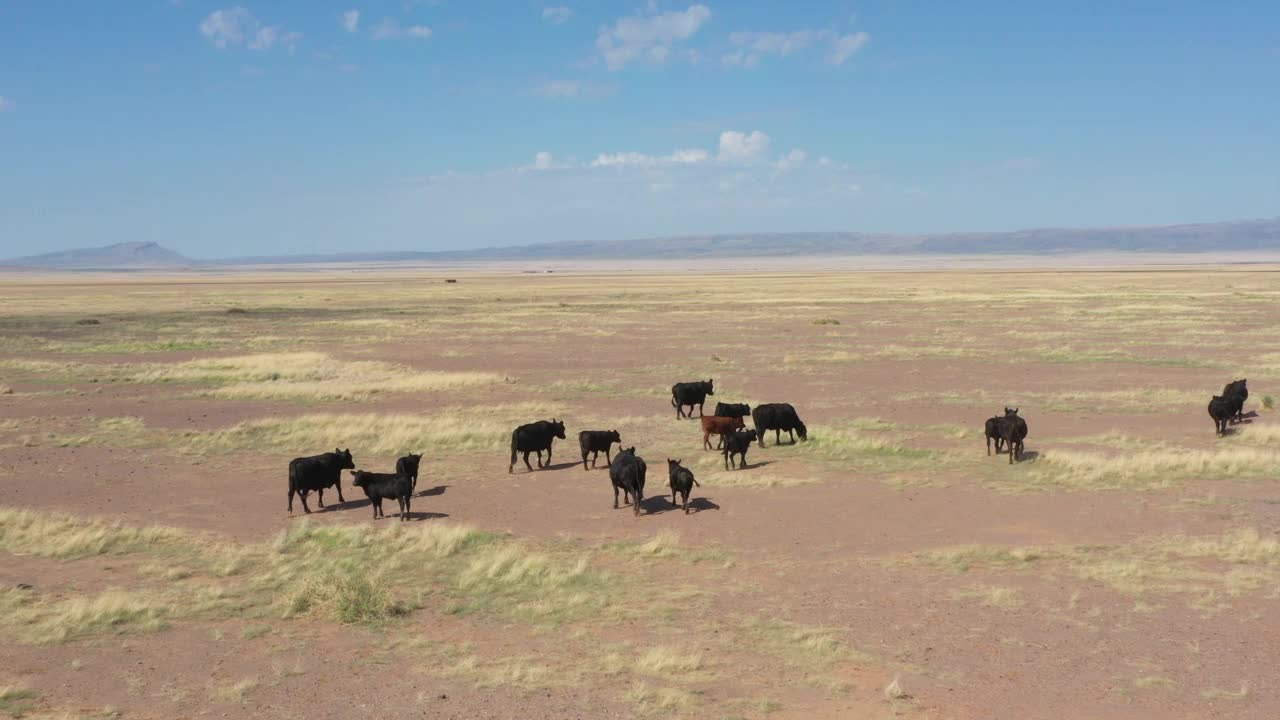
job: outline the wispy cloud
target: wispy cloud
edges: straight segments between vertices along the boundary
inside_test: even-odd
[[[547,22],[558,25],[563,24],[569,20],[573,15],[573,11],[566,6],[545,7],[542,12],[542,19]]]
[[[354,33],[358,31],[360,19],[360,11],[357,9],[352,9],[343,13],[339,19],[341,25],[346,32],[350,33]]]
[[[836,37],[827,56],[827,62],[832,65],[839,66],[859,51],[870,41],[871,37],[869,33],[861,31]]]
[[[0,96],[0,112],[7,112],[12,110],[16,107],[15,103],[11,100],[3,96]]]
[[[822,32],[807,30],[786,33],[774,32],[735,32],[730,34],[729,40],[737,49],[721,57],[726,66],[757,67],[762,56],[773,55],[784,57],[809,47],[821,37]]]
[[[609,86],[570,80],[550,80],[536,85],[530,90],[530,94],[546,98],[573,98],[598,96],[610,93],[614,89]]]
[[[417,25],[401,26],[399,22],[393,19],[386,18],[373,28],[370,34],[372,39],[379,40],[405,38],[412,39],[423,39],[430,38],[434,32],[430,28],[424,25]]]
[[[728,67],[756,68],[765,57],[784,57],[802,52],[812,47],[825,43],[828,47],[826,59],[829,64],[840,65],[859,51],[870,41],[870,33],[860,32],[842,35],[830,30],[800,30],[789,32],[760,32],[744,31],[731,33],[728,40],[735,49],[721,55],[721,62]]]
[[[673,11],[664,13],[634,15],[620,19],[612,26],[601,28],[595,45],[609,70],[621,70],[630,63],[641,62],[660,65],[668,60],[675,45],[693,36],[711,17],[711,10],[704,5],[696,4],[683,11]]]
[[[280,25],[265,26],[248,10],[240,5],[231,8],[214,11],[199,24],[199,32],[219,49],[246,46],[251,50],[265,51],[277,46],[287,47],[291,53],[303,37],[302,33],[284,30]]]

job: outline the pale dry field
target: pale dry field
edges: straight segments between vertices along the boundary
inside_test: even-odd
[[[339,272],[177,276],[12,276],[0,290],[0,716],[43,718],[297,717],[575,718],[1279,718],[1280,424],[1269,406],[1280,380],[1280,269],[1253,267],[1113,271],[711,272],[448,272]],[[425,452],[412,523],[372,519],[366,499],[344,478],[345,500],[305,518],[285,513],[288,459],[349,446],[360,469],[388,471],[405,451]],[[751,449],[747,470],[724,472],[720,454],[702,450],[697,421],[675,420],[670,384],[709,377],[723,402],[792,402],[810,427],[808,443]],[[616,428],[650,465],[645,515],[614,509],[606,471],[578,463],[576,431]],[[506,473],[512,427],[553,416],[569,427],[548,471]],[[1007,405],[1020,407],[1031,428],[1024,463],[986,455],[981,422]],[[1249,378],[1249,420],[1217,439],[1204,405],[1237,377]],[[666,458],[682,458],[703,483],[688,516],[665,500]]]

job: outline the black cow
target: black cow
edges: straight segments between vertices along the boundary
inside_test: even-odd
[[[684,513],[688,515],[688,499],[693,487],[699,485],[691,471],[680,464],[680,460],[668,459],[669,473],[669,485],[672,492],[672,504],[676,505],[677,492],[682,496]]]
[[[752,413],[754,427],[759,439],[760,446],[764,447],[764,433],[771,429],[775,431],[775,444],[780,444],[780,431],[787,431],[794,445],[796,433],[802,441],[807,440],[807,428],[799,418],[793,406],[786,403],[759,404]]]
[[[677,418],[692,417],[692,406],[698,405],[700,418],[703,414],[703,405],[707,396],[714,395],[713,380],[709,379],[705,381],[688,382],[678,383],[672,386],[672,406],[677,409]],[[689,406],[690,410],[687,416],[683,410],[683,406]]]
[[[746,430],[724,435],[724,447],[722,451],[726,470],[730,469],[733,455],[739,455],[740,459],[735,468],[742,469],[746,467],[746,454],[751,445],[757,438],[757,430]]]
[[[540,421],[520,426],[512,432],[509,474],[513,471],[518,452],[523,453],[523,460],[529,470],[533,469],[529,462],[529,454],[536,451],[538,455],[538,465],[539,469],[550,465],[551,457],[552,443],[555,438],[565,439],[565,428],[563,422],[553,419],[549,421]],[[541,455],[544,450],[548,453],[545,466]]]
[[[409,513],[413,489],[412,479],[406,475],[395,473],[377,473],[354,470],[352,484],[363,489],[373,508],[374,518],[385,517],[382,507],[383,499],[396,499],[399,505],[401,521],[407,521]]]
[[[646,479],[647,465],[641,458],[635,455],[635,448],[631,447],[620,451],[618,456],[614,458],[610,464],[609,473],[614,495],[614,509],[618,509],[618,491],[622,489],[625,502],[630,502],[633,507],[633,514],[638,515],[643,497],[643,491]]]
[[[1215,433],[1220,436],[1227,434],[1227,427],[1229,422],[1235,413],[1235,406],[1232,399],[1214,395],[1208,405],[1208,412],[1215,424]]]
[[[1006,407],[1005,414],[1000,423],[1000,436],[1009,454],[1009,463],[1013,464],[1016,458],[1020,462],[1024,447],[1024,441],[1028,433],[1028,428],[1024,419],[1018,415],[1019,409],[1015,408],[1011,409]]]
[[[1223,390],[1222,397],[1230,402],[1232,407],[1233,413],[1232,421],[1237,422],[1243,421],[1243,406],[1248,397],[1247,380],[1241,379],[1227,384]]]
[[[306,514],[311,512],[307,504],[307,496],[312,489],[319,492],[319,508],[324,509],[323,494],[325,488],[336,486],[339,502],[344,503],[340,482],[341,472],[345,469],[354,469],[354,462],[350,451],[335,449],[333,453],[297,458],[289,463],[289,473],[288,512],[292,513],[293,498],[296,491]]]
[[[396,465],[396,474],[405,476],[410,478],[412,482],[412,489],[416,491],[416,482],[417,482],[422,454],[410,454],[398,459]]]
[[[1003,417],[996,416],[986,420],[984,430],[986,439],[988,456],[991,456],[992,442],[994,440],[996,454],[1003,453],[1003,438],[1001,434],[1001,427],[1003,423]]]
[[[723,417],[732,417],[743,418],[751,415],[751,409],[748,404],[738,403],[727,403],[717,402],[715,409],[714,416]]]
[[[583,430],[579,434],[580,448],[583,460],[583,470],[587,471],[587,454],[593,454],[591,461],[591,467],[595,467],[599,452],[605,451],[607,464],[611,464],[612,460],[610,453],[610,448],[613,443],[621,443],[620,436],[618,430],[600,431]]]

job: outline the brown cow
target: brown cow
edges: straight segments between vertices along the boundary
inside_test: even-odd
[[[723,435],[745,427],[742,417],[702,416],[701,420],[704,437],[704,449],[713,449],[709,442],[709,436],[714,433],[721,436],[721,446],[723,442]]]

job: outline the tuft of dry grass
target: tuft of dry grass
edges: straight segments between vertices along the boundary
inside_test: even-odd
[[[161,383],[214,384],[220,386],[203,393],[209,396],[234,399],[316,400],[362,400],[378,394],[412,392],[429,392],[502,382],[503,378],[495,373],[465,372],[419,371],[378,361],[342,361],[318,352],[297,352],[196,360],[170,365],[156,365],[132,375],[129,380],[140,383]]]
[[[250,695],[257,689],[260,683],[256,678],[246,678],[227,685],[216,686],[210,690],[210,697],[217,701],[225,703],[246,703]]]
[[[887,700],[895,701],[907,699],[911,697],[902,684],[900,675],[895,675],[895,677],[887,684],[883,690],[883,694]]]
[[[1224,690],[1219,688],[1212,688],[1204,690],[1200,694],[1202,698],[1209,700],[1239,701],[1245,699],[1249,696],[1250,692],[1247,682],[1242,682],[1239,691]]]
[[[1058,449],[1046,450],[1019,480],[1007,479],[996,482],[998,486],[1008,489],[1027,489],[1041,487],[1058,487],[1076,490],[1152,490],[1166,488],[1192,478],[1216,479],[1220,478],[1251,479],[1270,476],[1280,462],[1280,453],[1252,448],[1231,446],[1201,451],[1167,448],[1149,451],[1134,451],[1119,455]]]
[[[952,596],[960,600],[975,601],[981,606],[1005,609],[1014,609],[1022,606],[1024,602],[1019,591],[1015,588],[979,585],[965,589],[952,591]]]
[[[170,613],[170,606],[150,595],[119,590],[109,590],[93,596],[73,597],[59,601],[47,601],[20,590],[0,590],[0,607],[6,614],[6,622],[12,626],[17,637],[27,642],[40,645],[55,644],[98,635],[157,631],[166,627],[165,619]]]
[[[278,452],[282,448],[318,448],[351,447],[361,453],[389,455],[412,451],[436,454],[447,452],[482,450],[497,451],[509,447],[511,433],[517,422],[451,413],[446,410],[434,416],[403,414],[310,414],[292,418],[274,417],[246,421],[223,430],[189,435],[182,443],[189,450],[202,453],[213,453],[247,450]]]

